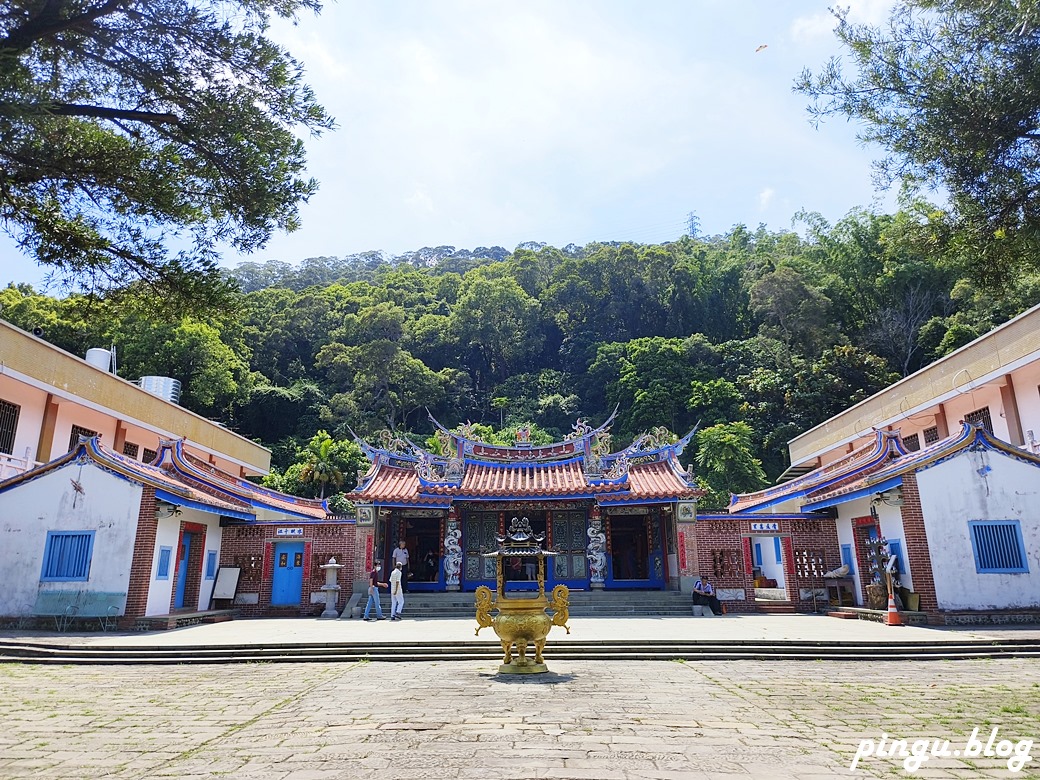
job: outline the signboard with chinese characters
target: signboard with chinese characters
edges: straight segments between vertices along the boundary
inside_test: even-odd
[[[779,522],[752,522],[750,525],[752,533],[753,532],[779,531]]]
[[[304,534],[304,529],[301,527],[296,527],[292,528],[276,528],[276,537],[302,537]]]

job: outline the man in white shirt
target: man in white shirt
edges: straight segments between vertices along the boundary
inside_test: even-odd
[[[392,553],[392,562],[395,564],[401,564],[402,578],[402,591],[407,591],[407,584],[409,568],[409,552],[406,546],[406,542],[402,538],[399,542],[398,548],[394,549]]]
[[[389,585],[391,597],[391,612],[390,621],[400,620],[404,604],[404,595],[402,579],[402,574],[403,564],[399,561],[395,563],[395,567],[389,578]]]

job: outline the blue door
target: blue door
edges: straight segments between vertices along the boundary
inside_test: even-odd
[[[304,542],[292,542],[290,543],[276,543],[274,547],[275,563],[273,570],[271,605],[298,605],[301,599],[303,572]]]
[[[664,587],[664,555],[662,541],[663,537],[660,519],[653,515],[610,515],[607,524],[610,554],[606,584],[607,588],[659,589]]]
[[[175,598],[174,607],[179,609],[184,607],[185,593],[185,589],[188,572],[189,555],[191,550],[192,538],[194,534],[185,532],[182,536],[177,568]]]

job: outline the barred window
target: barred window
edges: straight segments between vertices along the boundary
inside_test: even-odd
[[[19,405],[4,400],[0,400],[0,453],[9,454],[13,454],[15,436],[20,409]]]
[[[134,443],[125,442],[123,448],[123,454],[128,457],[137,459],[139,452],[139,445]]]
[[[1028,567],[1019,520],[1005,520],[1003,521],[969,521],[969,526],[977,573],[1028,573]]]
[[[86,581],[89,577],[94,531],[81,531],[67,532],[49,531],[47,535],[41,581]]]
[[[902,437],[903,444],[908,451],[915,451],[920,450],[921,447],[919,437],[917,433]]]
[[[964,417],[964,422],[976,425],[981,425],[988,433],[993,434],[993,429],[989,406],[968,413]]]
[[[923,433],[924,441],[926,445],[934,443],[940,439],[938,427],[934,426],[924,429]]]
[[[71,451],[79,445],[80,437],[82,436],[88,438],[95,436],[97,432],[81,426],[73,425],[71,429],[68,451]]]

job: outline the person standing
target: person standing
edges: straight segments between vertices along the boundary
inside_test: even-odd
[[[381,608],[378,589],[380,587],[388,587],[388,583],[379,581],[379,577],[381,570],[381,563],[376,561],[374,567],[369,573],[368,600],[366,606],[363,619],[366,621],[371,621],[370,612],[374,604],[378,620],[384,620],[385,618]]]
[[[394,565],[401,564],[402,569],[402,592],[407,591],[407,584],[409,572],[409,552],[407,548],[405,540],[399,540],[398,548],[394,549],[392,555],[392,561]]]
[[[404,604],[404,600],[402,563],[399,560],[395,565],[395,567],[389,578],[389,584],[391,599],[391,612],[390,621],[400,620]]]

